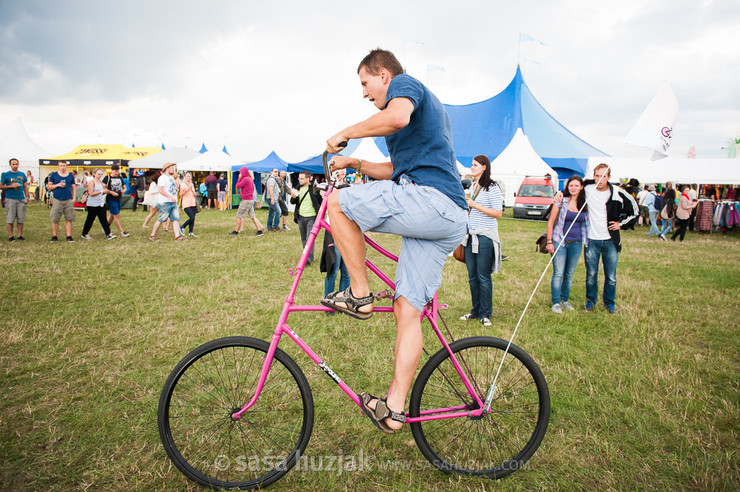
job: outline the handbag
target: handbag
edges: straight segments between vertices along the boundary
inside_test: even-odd
[[[453,257],[458,261],[465,263],[465,247],[461,244],[456,247],[456,248],[453,252]]]
[[[465,246],[461,244],[456,247],[456,249],[452,252],[453,256],[456,260],[460,262],[465,263]],[[477,196],[479,191],[480,191],[480,187],[476,187],[473,192],[471,198],[474,201]],[[468,214],[470,214],[470,209]]]
[[[537,238],[536,242],[536,246],[535,251],[539,251],[541,253],[546,254],[547,252],[547,233],[543,233]]]
[[[201,212],[202,208],[202,207],[199,201],[196,200],[196,213],[197,213]]]

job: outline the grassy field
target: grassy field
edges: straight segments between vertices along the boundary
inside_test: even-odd
[[[96,224],[91,241],[78,240],[85,214],[80,212],[74,228],[75,244],[51,243],[47,208],[33,205],[29,211],[25,243],[0,241],[0,391],[0,490],[198,490],[166,458],[157,430],[157,402],[162,385],[173,366],[191,349],[209,340],[233,334],[269,339],[291,281],[288,271],[302,251],[297,230],[255,238],[250,228],[244,236],[228,237],[236,212],[205,211],[197,216],[196,239],[176,244],[170,235],[155,244],[146,240],[142,212],[122,211],[122,223],[134,235],[107,242]],[[270,490],[641,490],[740,490],[740,460],[738,456],[740,347],[737,329],[740,312],[740,234],[689,234],[682,245],[646,237],[646,228],[625,232],[618,270],[617,317],[601,309],[555,315],[549,311],[549,272],[537,293],[514,341],[535,358],[547,378],[553,403],[549,430],[542,445],[524,469],[498,482],[447,475],[429,468],[407,429],[391,437],[379,433],[330,380],[286,339],[281,347],[299,362],[312,386],[316,410],[314,431],[306,453],[314,457],[357,457],[369,465],[358,471],[295,469]],[[439,298],[450,306],[443,314],[456,337],[486,334],[508,339],[548,258],[534,252],[534,241],[545,228],[542,222],[500,220],[504,251],[511,258],[495,278],[493,327],[457,321],[471,307],[464,265],[448,260]],[[364,323],[345,316],[297,313],[288,322],[355,391],[384,392],[390,378],[394,330],[392,317],[379,315]],[[297,302],[316,304],[324,289],[317,262],[306,271]],[[585,268],[579,264],[570,301],[579,307],[583,305]],[[401,244],[396,238],[380,237],[380,242],[396,252]],[[432,353],[439,347],[425,326],[425,339]]]

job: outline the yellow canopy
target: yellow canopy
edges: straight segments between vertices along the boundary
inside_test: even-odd
[[[94,144],[92,145],[79,145],[73,150],[65,154],[47,159],[41,160],[40,164],[52,164],[56,161],[64,160],[73,165],[79,165],[92,164],[94,160],[96,165],[107,164],[109,165],[114,163],[125,164],[129,161],[148,156],[161,151],[162,149],[158,147],[151,148],[143,147],[137,147],[127,148],[120,144]]]

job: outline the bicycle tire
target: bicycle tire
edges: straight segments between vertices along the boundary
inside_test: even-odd
[[[479,418],[461,417],[411,423],[412,434],[421,452],[432,465],[443,472],[480,476],[495,479],[503,477],[521,468],[535,452],[544,438],[549,421],[550,399],[546,381],[540,369],[531,357],[514,343],[510,347],[496,384],[497,388],[488,414]],[[467,392],[461,378],[452,364],[448,350],[443,348],[431,357],[419,373],[412,391],[410,403],[410,417],[418,417],[424,410],[465,405],[468,410],[478,409],[477,403]],[[508,342],[495,337],[470,337],[453,342],[450,347],[483,402],[493,381]]]
[[[237,421],[230,416],[252,398],[269,345],[266,341],[247,337],[229,337],[211,341],[193,350],[178,363],[169,376],[162,390],[158,410],[158,423],[161,440],[167,454],[177,468],[187,477],[198,484],[215,489],[248,489],[265,487],[285,475],[299,460],[308,443],[312,431],[314,416],[313,398],[308,381],[295,361],[278,348],[258,401]]]

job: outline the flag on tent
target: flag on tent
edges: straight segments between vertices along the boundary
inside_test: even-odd
[[[678,102],[672,88],[667,84],[663,84],[652,99],[636,123],[627,135],[625,141],[627,145],[647,148],[653,150],[652,161],[666,157],[671,142],[673,129],[678,112]]]
[[[532,41],[531,42],[539,43],[541,45],[545,46],[545,43],[542,42],[534,38],[533,37],[523,33],[519,33],[519,43]]]

